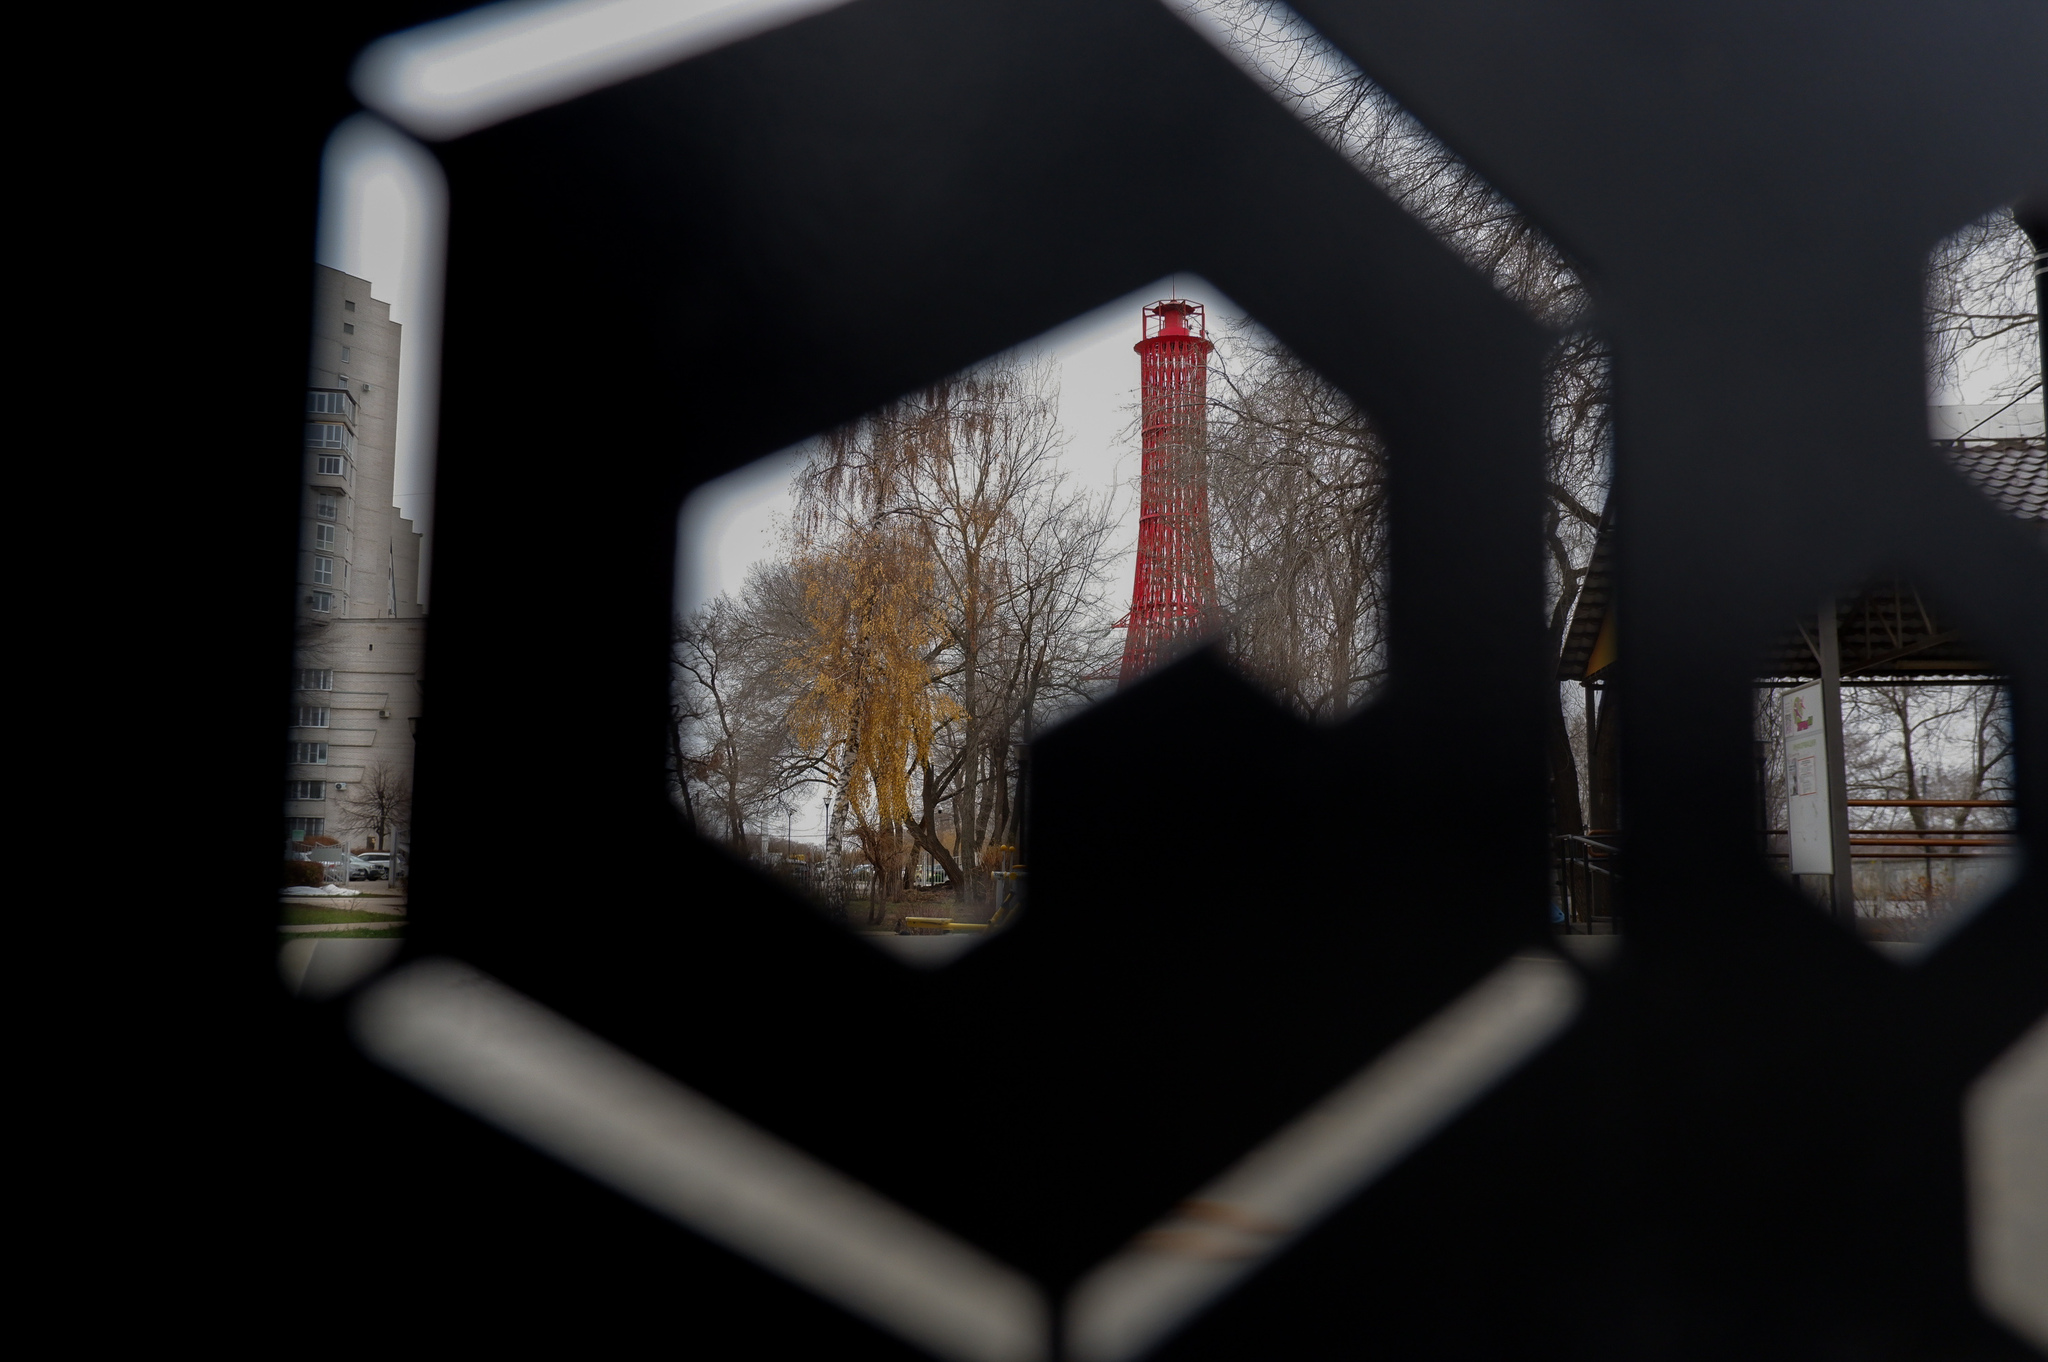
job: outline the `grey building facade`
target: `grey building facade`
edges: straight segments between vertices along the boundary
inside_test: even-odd
[[[295,836],[328,835],[360,850],[374,845],[378,833],[364,822],[371,789],[411,789],[414,736],[421,708],[425,607],[421,574],[421,535],[394,505],[395,443],[401,334],[387,303],[373,298],[369,281],[322,266],[315,269],[314,326],[307,383],[300,535],[294,603],[298,637],[287,733],[286,830]]]

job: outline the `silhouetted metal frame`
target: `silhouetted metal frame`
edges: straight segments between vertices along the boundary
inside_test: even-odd
[[[432,639],[433,734],[421,742],[411,951],[457,954],[1059,1290],[1546,928],[1541,518],[1543,333],[1164,10],[1144,0],[979,5],[869,0],[439,147],[453,191]],[[1964,1085],[2048,1005],[2040,828],[2023,822],[2028,876],[1912,970],[1875,956],[1773,879],[1753,849],[1748,683],[1757,655],[1790,611],[1884,569],[1927,583],[2013,676],[2024,800],[2042,763],[2048,607],[2042,555],[1926,448],[1919,332],[1921,262],[1940,235],[2027,190],[2043,171],[2042,10],[2026,4],[1443,4],[1303,3],[1300,8],[1585,263],[1616,358],[1620,597],[1632,621],[1625,750],[1632,912],[1622,951],[1565,1038],[1165,1348],[1162,1357],[1617,1358],[2024,1356],[1968,1295],[1959,1111]],[[664,788],[662,742],[676,509],[691,487],[1177,270],[1210,280],[1368,410],[1393,452],[1392,682],[1357,718],[1329,730],[1300,724],[1206,655],[1181,662],[1046,736],[1032,752],[1032,901],[1015,927],[939,973],[905,970],[681,827]],[[382,1264],[450,1342],[682,1345],[742,1356],[906,1357],[906,1347],[369,1068],[342,1040],[338,1008],[277,1003],[296,1056],[285,1125],[369,1131],[391,1155],[301,1250]],[[501,818],[577,851],[562,888],[502,893],[477,834]],[[1147,216],[1157,185],[1197,186],[1203,209],[1168,236]],[[1413,833],[1415,808],[1448,806],[1494,830]],[[791,330],[807,326],[834,363],[790,365]],[[907,1038],[945,1048],[946,1062],[904,1061]]]

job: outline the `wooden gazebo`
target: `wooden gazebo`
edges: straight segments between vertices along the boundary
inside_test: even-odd
[[[2004,807],[2005,801],[1847,799],[1841,761],[1839,688],[1842,684],[1931,685],[2003,679],[2000,666],[1977,650],[1910,581],[1892,580],[1872,584],[1859,597],[1837,600],[1832,621],[1816,615],[1792,623],[1766,653],[1756,684],[1777,687],[1820,681],[1831,718],[1833,829],[1837,861],[1967,855],[1989,843],[1985,837],[1850,835],[1846,820],[1849,807]],[[1560,850],[1571,867],[1564,888],[1572,921],[1583,929],[1614,916],[1613,884],[1621,863],[1616,704],[1625,681],[1614,601],[1612,510],[1597,539],[1560,653],[1557,679],[1587,688],[1587,832]],[[1970,409],[1935,409],[1935,446],[1959,472],[2010,515],[2034,525],[2048,550],[2048,453],[2039,404],[1969,422],[1952,414]],[[1836,915],[1853,918],[1853,885],[1844,874],[1825,887]]]

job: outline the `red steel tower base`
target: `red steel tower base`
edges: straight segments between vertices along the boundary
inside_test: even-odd
[[[1122,623],[1128,632],[1119,677],[1120,688],[1209,635],[1221,621],[1216,599],[1206,480],[1206,360],[1214,345],[1207,338],[1203,305],[1171,298],[1144,308],[1144,337],[1134,348],[1141,358],[1141,515],[1131,610]]]

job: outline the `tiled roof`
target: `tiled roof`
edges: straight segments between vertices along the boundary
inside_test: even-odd
[[[2037,442],[2000,441],[1989,447],[1945,448],[1943,453],[1967,478],[2009,514],[2024,520],[2048,521],[2048,448]]]

